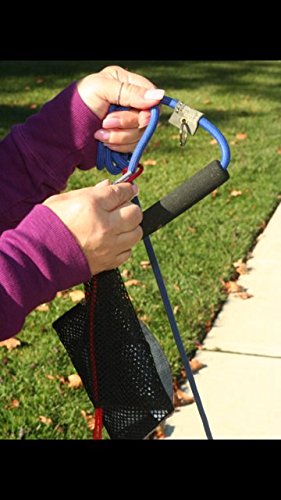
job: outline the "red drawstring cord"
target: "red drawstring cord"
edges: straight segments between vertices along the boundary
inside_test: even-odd
[[[103,409],[101,408],[96,408],[95,413],[95,425],[93,435],[93,439],[96,440],[102,440],[102,436],[103,420]]]

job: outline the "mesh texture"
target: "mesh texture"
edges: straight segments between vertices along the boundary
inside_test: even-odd
[[[103,422],[111,439],[144,439],[168,416],[173,412],[172,395],[172,378],[167,361],[160,347],[152,350],[148,341],[148,329],[139,322],[118,269],[96,275],[85,285],[86,299],[74,307],[54,322],[53,326],[71,359],[95,408],[103,408]],[[153,346],[157,342],[153,337]]]

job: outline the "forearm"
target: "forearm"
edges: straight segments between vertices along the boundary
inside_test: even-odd
[[[87,169],[95,166],[97,142],[94,138],[94,133],[101,127],[101,122],[96,116],[85,104],[80,97],[75,83],[73,83],[56,97],[44,105],[40,112],[28,118],[24,124],[13,126],[11,132],[0,144],[0,233],[6,229],[15,227],[32,208],[35,204],[40,203],[46,198],[63,190],[66,186],[67,180],[74,170],[76,166],[82,169]]]
[[[70,232],[52,211],[48,207],[37,205],[16,229],[5,231],[0,238],[0,341],[19,332],[23,325],[27,314],[40,304],[52,300],[58,291],[68,288],[89,279],[91,274],[86,260],[81,249]]]

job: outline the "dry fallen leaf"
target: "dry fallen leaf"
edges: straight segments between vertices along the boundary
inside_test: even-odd
[[[81,290],[74,290],[70,292],[68,294],[72,301],[73,302],[78,302],[84,299],[85,295],[83,291]]]
[[[211,145],[217,145],[218,144],[216,139],[212,139],[210,142]]]
[[[39,106],[38,105],[33,103],[34,104],[32,104],[28,107],[31,109],[35,109]]]
[[[42,304],[37,307],[36,306],[36,310],[41,312],[45,312],[49,311],[49,305],[46,303],[44,303]]]
[[[0,347],[6,347],[8,351],[11,351],[16,348],[20,345],[21,345],[21,341],[18,339],[14,337],[12,337],[10,338],[0,342]]]
[[[241,299],[245,300],[253,297],[253,295],[247,292],[244,291],[236,294],[235,293],[235,297],[241,298]]]
[[[145,323],[149,322],[150,321],[150,317],[144,314],[145,315],[138,316],[139,319]]]
[[[10,410],[10,409],[14,409],[19,407],[20,403],[17,399],[13,399],[9,404],[5,406],[5,409]]]
[[[239,275],[244,275],[249,273],[249,270],[246,263],[243,262],[242,259],[239,259],[237,262],[233,263],[235,270]]]
[[[152,166],[157,164],[157,161],[152,159],[147,159],[149,160],[145,160],[143,163],[144,166],[150,166],[150,165]]]
[[[194,358],[190,361],[190,365],[192,372],[192,373],[196,373],[201,369],[207,366],[208,365],[204,364],[197,359],[198,358]]]
[[[208,99],[204,99],[203,102],[205,104],[211,104],[212,101],[211,100],[207,98]]]
[[[189,226],[188,225],[187,229],[189,232],[193,234],[196,233],[196,228]]]
[[[39,417],[39,421],[44,424],[49,425],[53,423],[51,418],[45,417],[47,416],[40,415]]]
[[[45,377],[49,380],[55,380],[56,377],[50,374],[46,374]]]
[[[175,316],[178,312],[179,310],[179,305],[176,305],[175,307],[174,305],[173,312]]]
[[[57,292],[56,296],[57,298],[61,298],[63,295],[64,294],[60,291],[58,292]]]
[[[129,269],[125,269],[121,272],[121,276],[124,278],[130,278],[132,275],[132,271],[128,270]]]
[[[178,390],[174,391],[174,395],[173,399],[174,407],[184,406],[190,404],[191,404],[194,402],[194,398],[193,396],[188,394],[180,389],[176,389]]]
[[[281,155],[281,148],[278,148],[277,153],[277,154]]]
[[[126,287],[132,286],[136,286],[145,287],[145,284],[140,281],[136,279],[133,279],[129,280],[124,283]]]
[[[213,190],[211,194],[212,196],[212,198],[216,198],[217,194],[218,194],[218,190],[216,189],[214,190]]]
[[[230,196],[235,197],[240,196],[242,195],[242,191],[238,190],[232,190],[230,194]]]
[[[74,389],[82,387],[82,381],[79,375],[77,374],[73,374],[68,376],[68,382],[69,380],[68,387],[70,388],[74,388]]]
[[[153,433],[152,438],[155,439],[162,439],[166,437],[165,432],[165,423],[161,423],[160,425],[156,427],[155,431]]]
[[[145,260],[146,261],[142,261],[140,262],[140,266],[142,269],[146,269],[151,268],[151,265],[149,261]]]
[[[245,291],[243,287],[239,285],[236,281],[229,281],[227,282],[223,282],[224,290],[225,288],[226,293],[234,293],[243,292]]]
[[[173,284],[173,288],[178,292],[182,291],[181,290],[180,286],[177,284]]]
[[[39,77],[36,79],[36,83],[39,84],[43,83],[44,81],[45,80],[41,77]]]
[[[237,133],[236,135],[236,139],[239,140],[245,140],[247,138],[247,134],[245,133]]]
[[[85,421],[86,421],[87,425],[88,428],[92,431],[94,430],[95,426],[95,416],[91,414],[87,414],[85,410],[81,410],[81,414]]]

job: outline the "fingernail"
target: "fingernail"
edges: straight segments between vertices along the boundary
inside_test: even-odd
[[[144,98],[148,100],[161,100],[163,97],[165,93],[166,92],[162,89],[150,89],[146,91],[144,95]]]
[[[101,129],[97,131],[96,131],[94,135],[94,136],[97,140],[101,140],[101,141],[109,139],[110,135],[110,133],[108,131]]]
[[[138,194],[139,190],[137,185],[133,183],[132,185],[135,196]]]
[[[119,118],[115,118],[107,117],[109,118],[105,118],[102,124],[104,128],[111,128],[120,127],[121,123]]]

